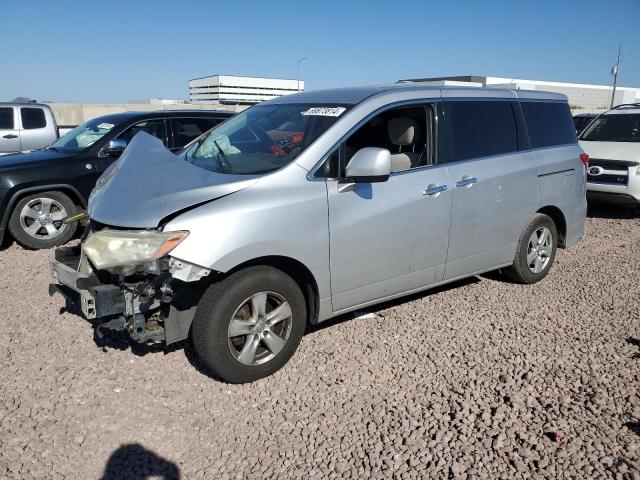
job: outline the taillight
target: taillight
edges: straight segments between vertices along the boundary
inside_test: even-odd
[[[584,153],[580,154],[580,159],[584,166],[588,169],[589,165],[589,156],[587,153]]]

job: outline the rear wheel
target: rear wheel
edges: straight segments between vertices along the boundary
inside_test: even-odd
[[[28,195],[19,200],[12,211],[8,226],[10,232],[17,242],[25,247],[35,249],[44,249],[63,244],[72,238],[77,228],[77,222],[66,224],[62,221],[67,217],[74,215],[76,211],[76,207],[73,201],[64,193],[55,191],[49,191]]]
[[[554,261],[556,255],[558,234],[553,220],[545,214],[536,214],[528,223],[520,237],[517,247],[515,258],[512,266],[505,270],[506,275],[516,282],[530,284],[538,282],[547,275]]]
[[[304,297],[295,281],[283,272],[269,266],[257,266],[236,272],[225,279],[210,286],[199,302],[193,324],[192,339],[196,353],[205,366],[222,379],[232,383],[245,383],[271,375],[284,366],[293,355],[301,340],[306,324],[306,305]]]

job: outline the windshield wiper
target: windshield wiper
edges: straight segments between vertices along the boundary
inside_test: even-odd
[[[231,164],[230,164],[226,155],[218,143],[217,140],[213,140],[213,142],[217,148],[218,150],[218,158],[222,157],[222,161],[220,161],[221,165],[225,170],[230,171],[231,169]]]

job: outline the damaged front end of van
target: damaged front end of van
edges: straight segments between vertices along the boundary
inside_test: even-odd
[[[55,280],[49,287],[50,296],[59,292],[87,318],[97,324],[97,336],[101,337],[104,329],[128,332],[132,340],[142,343],[164,342],[168,344],[187,338],[198,300],[206,286],[202,279],[217,275],[211,269],[171,256],[172,251],[189,237],[189,230],[169,230],[166,225],[173,218],[192,209],[245,188],[255,182],[255,176],[222,174],[198,168],[167,150],[160,140],[142,132],[133,139],[120,159],[109,168],[99,180],[89,200],[88,214],[90,221],[79,245],[57,248],[50,257],[51,273]]]

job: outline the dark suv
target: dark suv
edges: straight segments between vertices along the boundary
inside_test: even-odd
[[[42,150],[0,156],[0,245],[7,229],[16,241],[25,247],[37,249],[47,248],[67,242],[75,234],[77,223],[63,223],[64,218],[73,215],[86,206],[89,195],[101,173],[120,156],[128,143],[136,133],[143,131],[162,139],[166,147],[175,152],[214,126],[230,117],[234,113],[225,111],[158,111],[154,112],[127,112],[99,117],[82,124]]]

